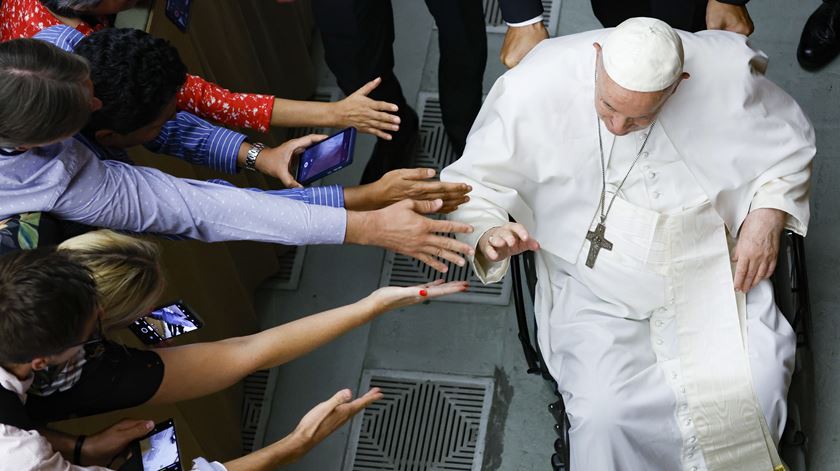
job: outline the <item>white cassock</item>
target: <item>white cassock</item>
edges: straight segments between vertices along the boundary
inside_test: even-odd
[[[537,254],[538,285],[535,305],[541,350],[564,398],[570,419],[572,470],[774,470],[781,464],[775,447],[786,419],[786,398],[795,350],[795,336],[773,301],[772,285],[766,280],[745,295],[734,293],[730,255],[738,229],[750,210],[775,207],[788,213],[787,228],[804,235],[807,227],[810,168],[815,149],[812,127],[796,103],[763,75],[767,57],[749,47],[744,36],[724,32],[680,33],[685,50],[685,71],[692,75],[665,104],[654,127],[616,138],[602,126],[594,110],[595,41],[603,43],[609,29],[546,40],[494,85],[471,131],[463,157],[442,172],[441,179],[472,184],[471,200],[449,217],[475,225],[475,232],[460,238],[474,247],[485,230],[506,223],[510,213],[542,245]],[[596,226],[601,184],[597,125],[601,125],[607,168],[607,202],[625,175],[647,132],[652,133],[640,160],[619,193],[606,222],[606,236],[614,249],[601,251],[593,270],[584,265],[590,247],[585,235]],[[498,282],[507,271],[508,260],[486,266],[472,265],[483,282]]]

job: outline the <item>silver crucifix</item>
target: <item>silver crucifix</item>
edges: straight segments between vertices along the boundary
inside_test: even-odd
[[[588,231],[586,239],[590,241],[590,246],[586,262],[586,266],[590,268],[594,268],[594,265],[601,249],[612,250],[613,244],[605,238],[605,232],[606,226],[602,223],[598,223],[596,227],[595,231]]]

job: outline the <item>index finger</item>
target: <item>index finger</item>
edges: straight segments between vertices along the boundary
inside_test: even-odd
[[[739,257],[736,267],[734,281],[734,286],[737,291],[743,291],[743,285],[749,266],[749,259],[746,257]]]
[[[430,228],[432,232],[445,233],[473,233],[473,226],[461,222],[446,220],[430,220]],[[461,245],[466,247],[466,243]]]

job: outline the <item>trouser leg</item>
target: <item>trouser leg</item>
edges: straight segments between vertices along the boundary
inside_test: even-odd
[[[481,107],[483,78],[487,57],[487,39],[483,8],[481,0],[425,0],[438,26],[440,55],[438,80],[443,122],[447,134],[458,157],[463,153],[467,135]]]
[[[706,0],[590,0],[595,15],[605,27],[613,27],[630,18],[639,17],[650,17],[659,19],[667,23],[674,28],[694,32],[705,29],[705,18]]]
[[[393,72],[394,62],[393,48],[394,32],[393,13],[390,1],[384,0],[313,0],[313,12],[322,37],[327,65],[336,77],[339,86],[345,94],[351,94],[366,83],[378,77],[382,77],[382,83],[370,94],[371,98],[396,104],[400,110],[397,114],[401,119],[400,131],[392,133],[393,139],[388,141],[378,138],[374,152],[363,174],[363,183],[374,181],[387,171],[409,165],[413,145],[416,140],[418,127],[416,115],[404,96],[399,82]]]

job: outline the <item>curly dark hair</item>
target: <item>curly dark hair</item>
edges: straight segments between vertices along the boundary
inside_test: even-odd
[[[87,268],[71,259],[68,254],[45,248],[35,250],[14,252],[0,257],[0,363],[26,363],[37,357],[57,354],[83,340],[85,327],[96,313],[97,299],[96,285],[92,274]]]
[[[87,36],[78,43],[74,52],[89,60],[95,96],[102,101],[103,107],[92,115],[85,132],[91,133],[104,128],[124,134],[134,131],[153,122],[176,95],[186,81],[186,68],[177,51],[168,41],[154,37],[140,30],[125,28],[107,28]]]

